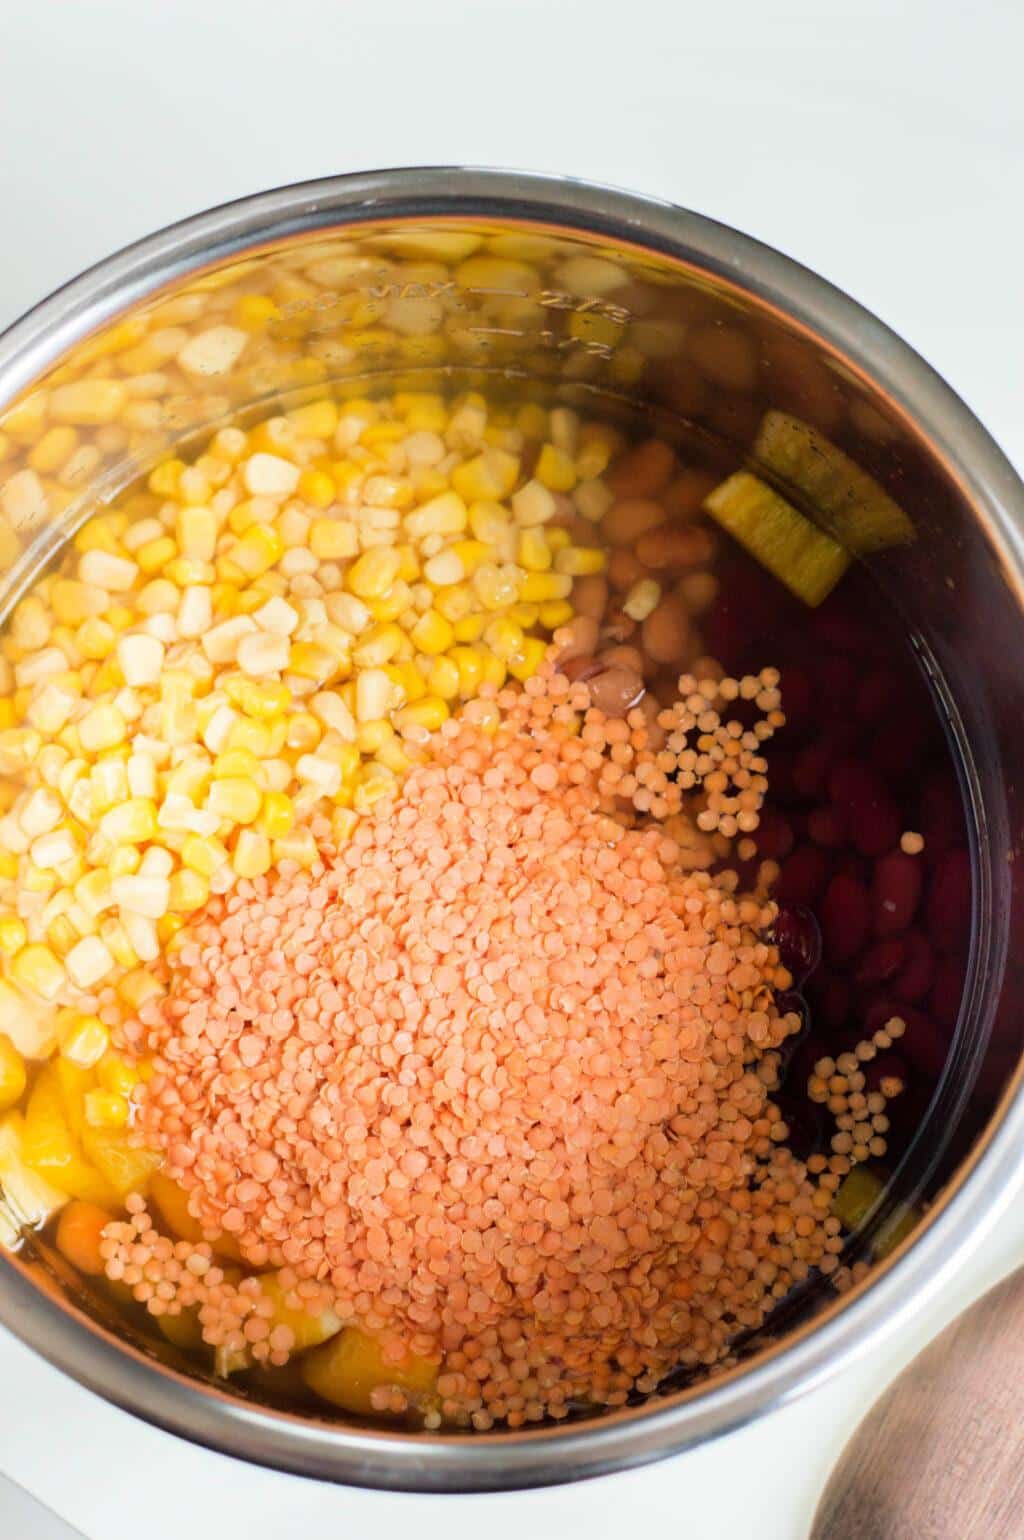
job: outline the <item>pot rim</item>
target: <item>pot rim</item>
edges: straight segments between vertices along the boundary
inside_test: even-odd
[[[1024,1147],[1024,1065],[1019,1067],[980,1140],[911,1239],[855,1291],[756,1360],[709,1383],[589,1422],[525,1431],[467,1435],[400,1434],[347,1428],[247,1404],[163,1366],[39,1288],[21,1262],[0,1253],[0,1320],[52,1364],[127,1411],[211,1449],[290,1472],[392,1490],[485,1491],[561,1483],[640,1464],[723,1434],[791,1402],[893,1337],[942,1289],[980,1240],[992,1230],[1014,1195]],[[342,175],[287,186],[225,204],[167,227],[100,262],[38,304],[0,336],[0,383],[5,401],[27,387],[75,343],[123,309],[187,274],[288,237],[361,222],[500,218],[601,236],[664,255],[719,279],[806,328],[885,394],[924,440],[969,501],[1024,610],[1024,487],[1007,458],[958,396],[916,352],[848,296],[790,258],[714,220],[661,201],[567,178],[463,168],[409,168]]]

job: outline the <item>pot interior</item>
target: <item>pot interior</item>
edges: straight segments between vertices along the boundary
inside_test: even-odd
[[[798,1155],[827,1145],[822,1108],[805,1094],[817,1060],[842,1053],[896,1013],[908,1029],[879,1060],[906,1088],[891,1104],[886,1157],[872,1160],[840,1262],[846,1283],[869,1276],[921,1220],[984,1132],[1019,1058],[1020,965],[1007,948],[1019,899],[1022,609],[986,520],[902,406],[813,330],[686,252],[648,247],[609,228],[596,234],[540,218],[361,217],[356,220],[260,243],[165,282],[69,345],[0,417],[0,568],[5,616],[89,516],[172,456],[189,462],[225,424],[250,425],[327,396],[340,404],[402,393],[481,394],[490,404],[559,406],[675,447],[679,463],[718,481],[746,469],[853,553],[848,572],[820,607],[807,608],[727,535],[719,543],[716,596],[702,622],[706,649],[733,670],[758,658],[782,667],[783,708],[792,718],[769,755],[771,829],[796,958],[824,931],[825,959],[795,983],[807,1028],[791,1050],[781,1101]],[[22,1233],[12,1265],[158,1362],[203,1380],[199,1360],[172,1347],[142,1310],[127,1311],[67,1267],[47,1229]],[[893,838],[862,827],[896,806],[900,821],[893,833],[921,832],[920,893],[894,929],[879,918]],[[754,1333],[737,1332],[736,1361],[759,1359],[835,1301],[834,1281],[814,1273]],[[884,809],[852,801],[834,832],[836,768],[853,763],[887,791]],[[328,1419],[330,1411],[242,1376],[229,1382],[227,1394]],[[688,1365],[666,1379],[654,1398],[700,1394],[700,1375]],[[871,906],[866,922],[845,912],[863,894]],[[340,1425],[380,1427],[380,1421],[336,1413]]]

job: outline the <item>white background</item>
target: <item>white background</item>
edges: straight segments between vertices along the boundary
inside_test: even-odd
[[[667,198],[746,229],[826,275],[891,324],[953,383],[1019,466],[1024,469],[1024,218],[1022,196],[1024,7],[1006,0],[662,0],[279,0],[0,0],[0,325],[112,249],[208,205],[291,180],[378,166],[459,163],[570,173]],[[421,1499],[343,1492],[240,1467],[158,1434],[100,1404],[0,1333],[0,1466],[78,1525],[91,1540],[158,1540],[185,1532],[199,1540],[233,1530],[264,1540],[304,1533],[451,1536],[605,1534],[623,1524],[703,1540],[798,1540],[840,1439],[896,1368],[953,1309],[1014,1261],[1024,1261],[1024,1221],[1002,1227],[964,1276],[924,1315],[911,1339],[761,1426],[658,1468],[553,1492],[484,1499]]]

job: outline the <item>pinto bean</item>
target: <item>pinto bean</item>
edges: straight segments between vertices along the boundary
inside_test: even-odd
[[[661,439],[649,439],[622,455],[607,472],[605,479],[618,498],[651,498],[667,486],[676,464],[674,450]]]
[[[697,469],[683,469],[673,480],[660,498],[666,512],[671,519],[683,521],[697,517],[701,513],[705,499],[721,479],[710,472]]]
[[[642,700],[644,693],[643,681],[632,669],[610,668],[600,672],[588,680],[593,705],[609,716],[622,717]]]
[[[690,619],[684,604],[676,594],[670,594],[662,599],[656,608],[642,624],[642,641],[644,650],[651,659],[658,663],[669,663],[679,660],[684,653],[690,634]]]
[[[649,575],[648,570],[635,556],[630,550],[620,549],[613,552],[609,560],[607,572],[608,578],[613,588],[620,593],[625,593],[637,582]]]
[[[607,607],[609,590],[608,581],[601,573],[577,578],[574,584],[572,595],[572,604],[578,616],[600,620]]]
[[[648,531],[665,522],[666,514],[661,503],[651,499],[630,498],[620,500],[613,504],[604,517],[601,526],[602,537],[612,546],[630,546]]]
[[[677,569],[706,565],[712,559],[714,544],[710,531],[703,527],[663,524],[642,535],[636,543],[635,554],[640,561],[654,570]]]

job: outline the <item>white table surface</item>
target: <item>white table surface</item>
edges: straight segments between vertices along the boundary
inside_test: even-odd
[[[820,271],[889,322],[953,383],[1020,467],[1024,469],[1024,216],[1022,200],[1024,8],[1012,0],[778,0],[622,0],[292,0],[277,6],[236,0],[0,0],[0,325],[113,248],[205,206],[291,180],[375,166],[468,163],[576,174],[670,199],[746,229]],[[156,1432],[76,1387],[0,1330],[0,1468],[95,1540],[211,1540],[228,1532],[269,1540],[307,1533],[434,1537],[605,1535],[621,1525],[700,1540],[799,1540],[825,1474],[845,1435],[891,1376],[967,1300],[1024,1257],[1024,1205],[1018,1203],[965,1269],[920,1315],[908,1335],[786,1411],[702,1450],[631,1474],[530,1494],[444,1500],[337,1489],[236,1464]],[[17,1540],[36,1540],[19,1520]]]

